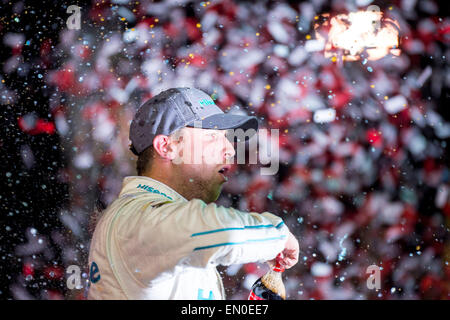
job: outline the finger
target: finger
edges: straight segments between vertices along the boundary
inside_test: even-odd
[[[286,256],[282,263],[285,268],[288,269],[297,264],[298,260],[298,258],[294,256],[295,257]]]

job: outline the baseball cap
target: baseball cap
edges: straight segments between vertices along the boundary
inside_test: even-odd
[[[160,134],[169,135],[182,127],[200,127],[204,129],[214,129],[218,130],[233,129],[255,129],[245,136],[246,141],[258,128],[258,122],[256,117],[250,116],[225,113],[218,107],[210,96],[201,90],[194,88],[172,88],[162,92],[145,102],[137,111],[131,123],[129,137],[131,141],[131,145],[130,150],[137,155],[153,144],[153,138]]]

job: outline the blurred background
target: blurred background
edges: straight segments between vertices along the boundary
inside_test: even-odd
[[[143,102],[166,88],[188,86],[200,88],[210,94],[224,111],[258,116],[261,128],[279,129],[280,168],[275,176],[261,176],[260,165],[239,165],[226,185],[217,203],[247,211],[270,211],[283,218],[300,242],[300,262],[283,275],[289,299],[449,299],[450,289],[450,196],[448,143],[450,135],[449,96],[450,20],[443,1],[423,0],[373,1],[369,0],[251,1],[126,1],[3,1],[0,5],[2,16],[0,22],[1,55],[0,86],[0,176],[0,298],[5,299],[85,299],[87,283],[87,258],[95,211],[104,209],[119,193],[123,177],[135,174],[135,156],[129,151],[128,129],[133,115]],[[385,15],[398,23],[400,55],[390,54],[372,61],[363,51],[355,61],[343,61],[337,56],[327,57],[314,29],[327,12],[331,15],[365,10],[371,5],[377,5]],[[253,282],[268,270],[264,264],[220,266],[228,299],[246,299]],[[372,265],[380,267],[381,289],[369,289],[367,268]],[[81,282],[78,289],[68,286],[68,266],[79,266]],[[73,29],[67,23],[73,12],[66,12],[71,4],[80,7],[80,27]]]

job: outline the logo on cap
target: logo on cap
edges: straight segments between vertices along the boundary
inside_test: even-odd
[[[210,105],[214,105],[215,103],[211,100],[203,99],[199,101],[200,104],[205,106]]]

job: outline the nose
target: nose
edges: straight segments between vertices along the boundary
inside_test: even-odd
[[[225,137],[224,136],[224,141],[225,145],[224,150],[224,159],[225,161],[230,158],[234,157],[235,153],[235,149],[232,143]]]

